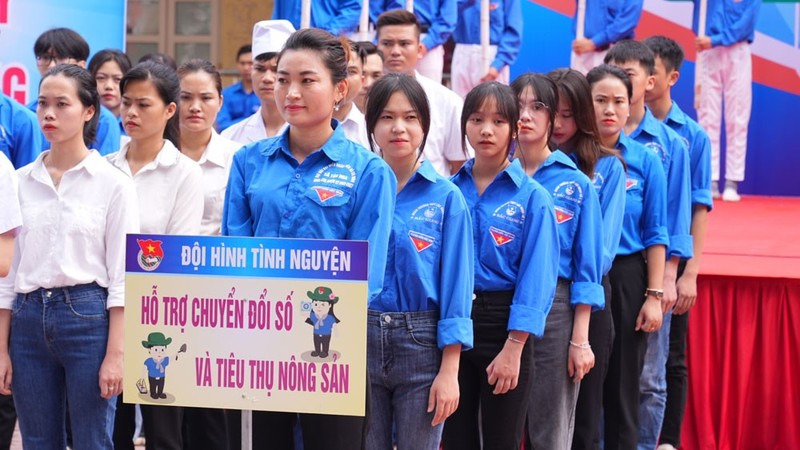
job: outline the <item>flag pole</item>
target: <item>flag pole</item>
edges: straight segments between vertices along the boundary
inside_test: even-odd
[[[406,10],[413,13],[414,11],[414,0],[406,0]]]
[[[301,17],[300,28],[302,29],[309,28],[310,26],[311,4],[311,0],[302,0],[301,9]]]
[[[369,14],[369,0],[362,0],[362,9],[360,19],[359,31],[358,35],[360,41],[364,41],[368,40]]]
[[[697,50],[697,54],[695,68],[695,99],[694,103],[695,109],[699,109],[700,103],[700,99],[702,88],[702,82],[701,82],[703,70],[701,59],[701,51]],[[707,6],[707,0],[698,0],[699,2],[698,38],[706,36]]]
[[[481,0],[480,21],[480,38],[482,54],[483,74],[488,73],[491,61],[490,58],[490,21],[489,0]]]
[[[580,39],[585,37],[585,24],[586,4],[586,0],[578,0],[576,19],[576,38]]]

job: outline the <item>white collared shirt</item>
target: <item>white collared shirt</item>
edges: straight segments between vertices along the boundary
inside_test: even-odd
[[[15,293],[28,293],[40,288],[66,287],[95,282],[100,286],[108,288],[107,307],[124,306],[125,260],[126,234],[139,232],[139,212],[135,189],[131,182],[93,150],[83,161],[63,174],[57,190],[42,160],[49,151],[44,152],[32,163],[18,170],[19,198],[24,222],[15,241],[15,251],[11,274],[0,282],[0,308],[12,309]]]
[[[197,163],[201,168],[203,176],[204,205],[203,216],[200,231],[201,235],[220,235],[222,215],[227,184],[234,154],[241,148],[241,144],[222,137],[217,132],[212,130],[212,137],[203,154]]]
[[[262,109],[260,107],[256,112],[249,117],[227,128],[220,133],[222,137],[237,142],[242,145],[245,145],[275,136],[269,136],[265,127],[261,113]],[[284,131],[288,124],[284,124],[276,135],[280,134]]]
[[[132,179],[136,189],[140,211],[141,234],[199,235],[203,211],[203,182],[201,169],[194,161],[179,152],[177,148],[168,140],[164,140],[164,144],[154,160],[143,167],[133,176],[126,157],[130,144],[126,145],[119,151],[106,156],[111,163]]]
[[[0,152],[0,212],[0,234],[17,229],[22,225],[22,217],[19,204],[18,191],[18,179],[13,166],[4,153]]]
[[[430,106],[431,118],[430,128],[423,153],[423,158],[429,160],[437,172],[446,177],[451,177],[449,161],[464,161],[470,158],[462,149],[460,122],[463,105],[463,100],[455,93],[442,85],[415,72],[416,79],[420,84],[427,95]]]
[[[350,140],[363,146],[365,149],[370,150],[367,132],[365,117],[355,104],[353,104],[348,114],[341,123],[345,136]]]

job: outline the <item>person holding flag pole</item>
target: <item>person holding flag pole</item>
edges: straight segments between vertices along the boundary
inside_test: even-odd
[[[755,27],[761,0],[741,0],[737,1],[715,0],[695,0],[693,27],[696,34],[697,56],[695,98],[698,121],[708,134],[711,141],[712,197],[719,198],[720,162],[720,132],[723,113],[723,97],[726,132],[726,147],[725,184],[722,199],[726,201],[739,201],[738,183],[744,180],[748,127],[752,103],[752,59],[750,46],[755,36]]]
[[[605,55],[610,47],[620,40],[633,38],[633,33],[641,15],[643,6],[643,0],[600,0],[588,2],[584,0],[577,0],[576,31],[576,37],[572,44],[571,68],[579,71],[585,75],[591,69],[603,63]]]

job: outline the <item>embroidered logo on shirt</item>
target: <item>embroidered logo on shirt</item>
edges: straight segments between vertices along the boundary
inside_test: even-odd
[[[352,189],[354,186],[357,178],[356,173],[352,166],[348,164],[335,163],[331,163],[319,170],[315,175],[312,184],[317,185],[325,185],[347,189]]]
[[[161,245],[163,241],[157,240],[137,240],[140,250],[137,256],[137,262],[142,269],[146,271],[154,271],[160,264],[164,257],[164,253]]]
[[[581,187],[576,181],[565,181],[556,186],[556,187],[553,191],[553,197],[555,198],[564,199],[577,204],[582,203],[583,197],[583,192]]]
[[[437,225],[441,225],[444,214],[444,207],[439,203],[432,202],[423,204],[414,209],[410,217],[412,220],[430,223]]]
[[[635,179],[629,178],[627,178],[626,181],[626,190],[630,190],[631,189],[639,184],[639,181]]]
[[[506,244],[512,241],[515,237],[515,235],[506,231],[490,226],[489,231],[496,244],[498,247]]]
[[[409,231],[408,234],[418,253],[430,247],[434,242],[436,238],[417,232],[413,231]]]
[[[652,141],[643,145],[654,152],[661,160],[664,164],[667,160],[667,155],[664,148],[659,142]]]
[[[494,217],[508,221],[518,225],[524,224],[525,216],[525,209],[521,204],[515,201],[508,201],[494,210],[493,217]]]
[[[343,195],[343,191],[336,189],[321,187],[311,187],[317,194],[321,202],[325,202],[334,197],[338,197]]]
[[[593,185],[597,191],[601,190],[605,180],[603,175],[600,172],[596,171],[595,172],[592,182],[593,180]]]
[[[555,212],[557,223],[561,224],[570,220],[574,217],[574,212],[567,209],[559,206],[555,206]]]

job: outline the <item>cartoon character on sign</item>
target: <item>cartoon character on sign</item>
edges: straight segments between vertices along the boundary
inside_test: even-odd
[[[307,291],[307,295],[311,300],[311,309],[310,316],[305,322],[313,326],[313,333],[314,351],[310,352],[312,357],[326,358],[329,354],[331,336],[334,325],[341,321],[334,314],[334,305],[339,301],[339,297],[334,295],[330,288],[321,286],[312,291]]]
[[[148,350],[150,357],[144,361],[143,376],[137,383],[137,388],[142,395],[148,393],[144,383],[145,377],[149,382],[150,397],[153,399],[166,399],[167,395],[164,392],[166,369],[170,362],[170,358],[167,353],[167,347],[172,343],[172,339],[159,332],[154,332],[149,334],[147,340],[142,342],[143,347]],[[175,356],[176,361],[178,358],[178,354],[186,351],[186,344],[183,344]]]

